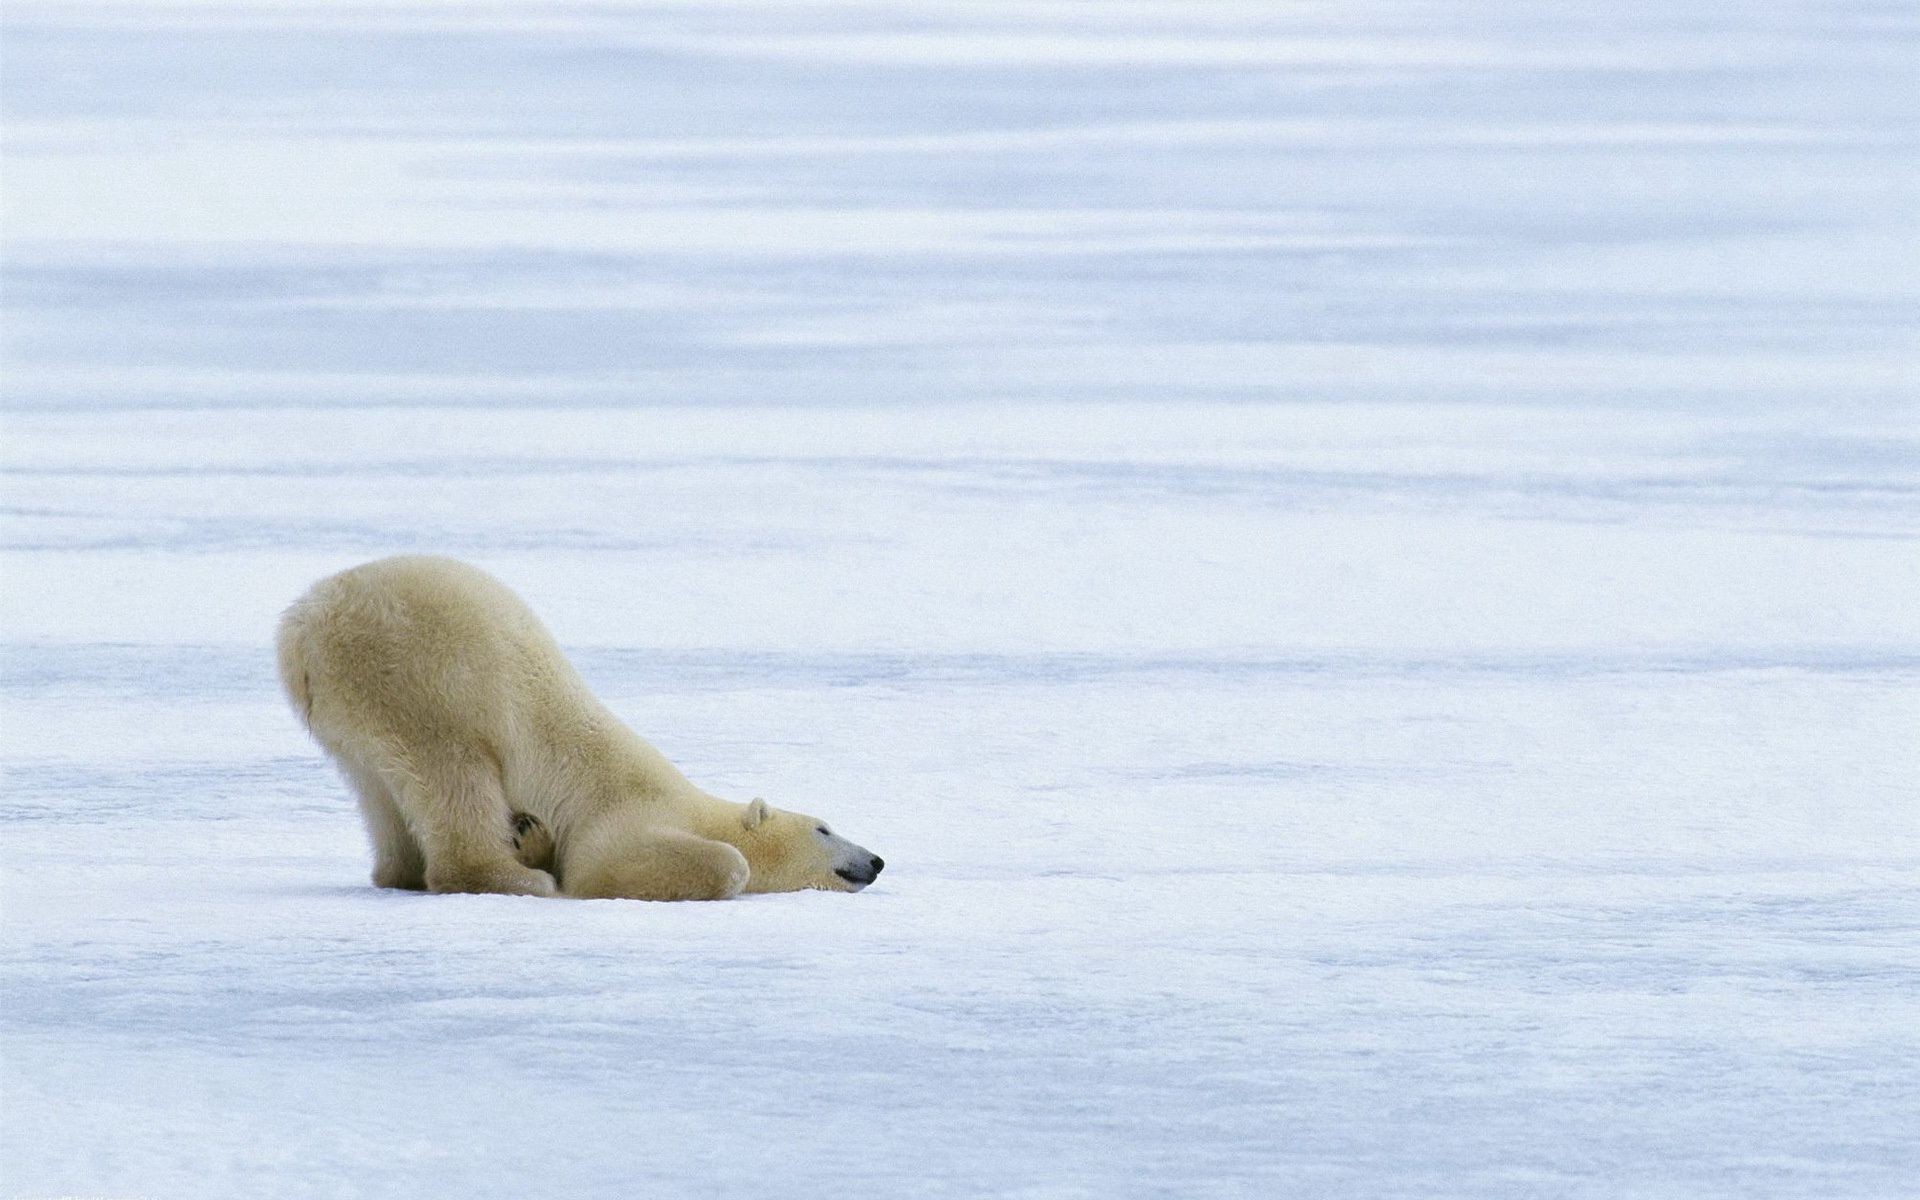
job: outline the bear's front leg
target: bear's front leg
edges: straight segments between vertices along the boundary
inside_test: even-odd
[[[750,871],[745,857],[732,845],[677,831],[616,828],[587,833],[578,844],[567,847],[563,877],[565,894],[580,898],[623,898],[660,901],[728,899],[738,895],[748,883]]]

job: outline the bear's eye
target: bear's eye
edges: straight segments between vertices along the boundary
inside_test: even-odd
[[[822,825],[817,828],[817,832],[824,836],[832,836],[830,831],[826,826]]]

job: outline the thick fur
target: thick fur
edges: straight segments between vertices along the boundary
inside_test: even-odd
[[[400,557],[369,563],[322,580],[286,612],[278,632],[279,669],[289,699],[357,795],[374,851],[373,881],[384,888],[669,900],[727,898],[741,893],[820,889],[858,892],[878,874],[882,861],[803,814],[723,800],[703,792],[598,702],[532,612],[508,588],[471,566],[443,557]]]

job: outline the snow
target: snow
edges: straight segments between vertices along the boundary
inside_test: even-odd
[[[1899,5],[1006,3],[53,4],[9,4],[4,39],[6,260],[0,746],[6,769],[0,988],[0,1193],[24,1196],[1672,1196],[1892,1196],[1920,1191],[1920,424],[1914,400],[1915,21]],[[416,549],[479,561],[525,594],[611,705],[709,789],[813,811],[889,860],[872,890],[674,906],[379,893],[351,804],[277,694],[267,645],[276,612],[320,573]]]

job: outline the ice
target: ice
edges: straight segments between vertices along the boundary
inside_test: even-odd
[[[50,4],[24,1],[4,16],[5,361],[0,400],[0,755],[6,767],[0,986],[0,1193],[24,1196],[1810,1197],[1920,1192],[1920,415],[1915,404],[1916,21],[1899,5],[1054,3]],[[400,895],[375,890],[353,806],[277,693],[268,642],[277,612],[319,574],[403,550],[452,553],[484,565],[528,597],[612,707],[709,789],[815,812],[889,861],[869,891],[679,905]]]

